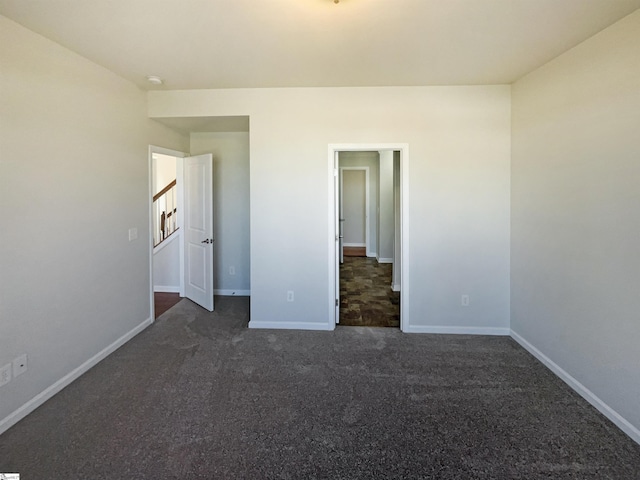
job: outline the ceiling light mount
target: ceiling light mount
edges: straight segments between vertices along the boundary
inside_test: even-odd
[[[150,75],[146,77],[146,78],[148,82],[154,85],[161,85],[164,83],[162,79],[160,77],[152,75]]]

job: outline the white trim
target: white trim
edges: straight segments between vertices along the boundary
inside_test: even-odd
[[[214,289],[214,295],[223,296],[251,296],[251,291],[249,290],[245,290],[223,289]]]
[[[378,258],[377,261],[378,263],[385,264],[393,263],[393,258]]]
[[[511,329],[511,337],[555,374],[576,392],[586,400],[638,444],[640,444],[640,430],[619,414],[596,395],[561,367],[516,332]]]
[[[157,293],[180,293],[180,286],[170,286],[158,285],[154,285],[154,292]]]
[[[181,158],[188,156],[188,153],[183,152],[158,146],[154,145],[149,145],[150,153],[154,153],[166,155]]]
[[[329,301],[328,330],[334,330],[336,325],[339,321],[339,305],[337,305],[339,296],[339,266],[343,259],[343,254],[342,243],[339,237],[339,220],[340,216],[338,195],[340,187],[339,170],[339,156],[337,151],[333,150],[329,146],[328,176],[329,180],[328,185],[328,200],[329,246],[327,258],[329,267],[328,298]]]
[[[328,301],[329,307],[328,330],[334,330],[336,318],[335,297],[337,268],[335,264],[336,255],[335,240],[336,236],[334,179],[335,159],[339,151],[375,151],[388,150],[400,152],[400,186],[401,192],[400,197],[401,273],[401,282],[403,290],[400,300],[400,331],[407,331],[410,327],[409,304],[409,273],[410,269],[409,258],[409,145],[405,143],[395,143],[391,144],[328,144],[328,215],[329,233],[328,238],[329,244],[328,248],[329,276],[329,292]]]
[[[181,297],[185,297],[184,266],[185,259],[184,242],[184,235],[181,234],[184,232],[184,215],[178,215],[178,222],[177,226],[180,232],[179,241],[179,274],[180,288],[179,292]],[[182,208],[185,203],[184,180],[184,158],[189,155],[184,153],[184,156],[177,158],[176,165],[176,190],[179,208]]]
[[[409,145],[405,143],[400,150],[400,223],[401,245],[400,260],[402,293],[400,300],[400,328],[403,332],[410,328],[409,303],[409,269],[410,265],[409,258],[409,238],[410,234],[409,213]]]
[[[474,327],[452,326],[430,326],[412,325],[403,331],[409,333],[438,334],[486,335],[495,336],[510,336],[510,328],[488,327]]]
[[[138,334],[153,323],[152,318],[150,317],[95,355],[57,381],[0,421],[0,435],[55,395],[98,363]]]
[[[304,330],[319,330],[323,331],[335,329],[335,324],[320,323],[316,322],[311,323],[307,322],[288,322],[266,321],[250,321],[248,324],[248,328],[255,329],[281,329]],[[333,309],[333,302],[332,307]]]
[[[366,243],[343,243],[343,246],[346,247],[366,247]]]
[[[392,291],[396,292],[400,292],[401,290],[401,286],[398,284],[393,284],[391,287]]]

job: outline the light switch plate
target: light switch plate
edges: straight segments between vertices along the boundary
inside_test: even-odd
[[[11,372],[12,366],[11,364],[7,364],[1,367],[0,368],[0,386],[2,386],[10,382],[11,380]]]

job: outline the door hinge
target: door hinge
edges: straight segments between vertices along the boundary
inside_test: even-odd
[[[335,299],[335,306],[338,307],[339,305],[339,299]]]

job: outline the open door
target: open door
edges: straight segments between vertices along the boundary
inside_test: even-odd
[[[214,311],[213,278],[214,267],[213,262],[213,162],[212,154],[204,154],[196,156],[184,158],[184,278],[185,296],[209,311]]]

